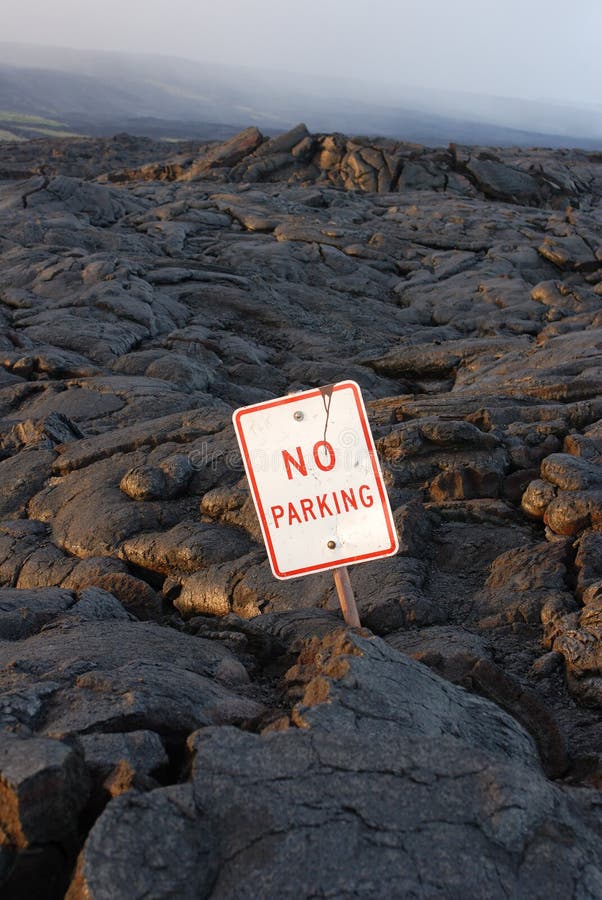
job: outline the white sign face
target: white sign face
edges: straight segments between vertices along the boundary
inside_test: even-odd
[[[354,381],[346,381],[238,409],[232,417],[273,573],[277,578],[284,579],[393,555],[398,551],[398,540],[384,483],[359,386]]]

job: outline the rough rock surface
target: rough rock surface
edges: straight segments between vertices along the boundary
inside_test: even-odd
[[[156,790],[145,796],[113,799],[93,828],[84,847],[69,897],[102,898],[112,890],[130,896],[166,897],[176,884],[184,897],[365,897],[536,896],[545,882],[547,897],[596,897],[602,889],[602,854],[599,843],[600,807],[591,809],[581,790],[556,787],[539,772],[535,747],[517,723],[494,705],[461,691],[375,638],[368,639],[339,633],[305,648],[304,673],[309,679],[303,698],[292,710],[294,727],[258,736],[230,728],[200,730],[188,741],[193,757],[193,785]],[[171,823],[176,805],[184,807],[170,831],[169,856],[162,847],[147,870],[144,847],[159,816]],[[136,885],[131,889],[130,871],[135,873]]]
[[[252,127],[223,144],[164,144],[129,138],[0,144],[0,812],[0,894],[72,898],[431,896],[601,897],[602,669],[602,158],[593,152],[458,147],[434,149],[382,139],[313,134],[303,125],[268,140]],[[329,574],[280,583],[271,576],[229,420],[234,407],[344,378],[356,379],[364,391],[401,541],[398,556],[350,570],[365,632],[345,634]]]

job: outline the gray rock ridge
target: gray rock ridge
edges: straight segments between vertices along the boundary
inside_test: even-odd
[[[591,203],[599,193],[601,185],[592,179],[588,164],[599,162],[597,153],[578,152],[570,155],[564,150],[469,148],[451,144],[446,148],[430,148],[391,139],[309,133],[306,126],[302,123],[286,133],[268,140],[252,127],[220,145],[200,147],[196,156],[180,154],[165,162],[109,174],[108,180],[115,183],[131,180],[199,181],[208,177],[227,182],[316,182],[364,192],[390,193],[417,190],[448,191],[461,196],[481,195],[490,199],[533,206]]]
[[[56,151],[40,165],[40,157],[27,144],[0,148],[0,173],[4,179],[32,177],[32,184],[25,192],[24,204],[39,202],[34,195],[46,190],[51,177],[96,179],[103,183],[126,183],[133,180],[198,182],[207,179],[219,182],[315,182],[353,190],[382,193],[421,190],[453,192],[460,196],[481,195],[494,200],[535,206],[594,205],[602,187],[595,171],[600,155],[594,151],[474,147],[453,144],[437,148],[383,138],[309,133],[303,122],[286,133],[268,140],[253,126],[224,142],[178,142],[171,151],[169,144],[119,135],[109,140],[63,140],[56,150],[50,141],[37,141],[43,152]],[[149,161],[137,166],[144,156]]]
[[[531,896],[545,883],[548,896],[596,897],[602,882],[602,859],[599,842],[600,808],[584,815],[583,792],[553,785],[540,774],[533,743],[517,724],[488,701],[471,696],[388,647],[378,638],[354,635],[339,628],[338,634],[310,642],[322,667],[322,690],[311,680],[296,715],[296,727],[255,735],[229,727],[203,729],[190,736],[189,745],[193,756],[192,784],[157,790],[140,797],[125,795],[112,801],[95,824],[81,853],[68,897],[105,897],[112,888],[129,897],[167,897],[185,870],[191,880],[178,889],[187,897],[321,896],[394,897]],[[185,805],[170,831],[180,839],[168,857],[159,849],[158,882],[152,885],[142,863],[145,845],[154,841],[152,823],[165,816],[172,822],[174,804]],[[449,728],[450,707],[467,711],[466,728]],[[389,704],[374,703],[376,683]],[[405,697],[409,717],[395,702]],[[141,835],[138,826],[147,821],[151,831]]]
[[[488,896],[535,896],[537,878],[549,896],[599,897],[599,790],[602,786],[601,661],[602,400],[600,367],[602,282],[601,158],[593,152],[476,148],[430,148],[373,138],[312,134],[301,126],[268,141],[253,127],[227,142],[175,146],[128,138],[0,145],[0,733],[39,766],[49,809],[69,809],[69,828],[24,841],[0,837],[0,889],[31,897],[46,883],[52,896],[106,896],[109,882],[129,867],[122,894],[238,896],[250,871],[249,892],[286,895],[284,859],[290,848],[316,847],[320,862],[308,895],[352,895],[478,896],[477,857]],[[279,582],[271,575],[230,422],[234,407],[342,379],[358,380],[365,397],[401,540],[398,556],[350,569],[365,633],[345,636],[331,575]],[[173,840],[155,857],[160,817],[171,823]],[[109,868],[103,848],[114,830],[122,847]],[[248,820],[237,822],[234,810],[254,784]],[[342,845],[332,822],[355,835],[355,852]],[[343,782],[349,777],[361,802],[350,809]],[[39,809],[34,803],[13,820],[25,827]],[[391,809],[390,794],[398,798],[386,828],[378,808]],[[281,824],[261,830],[275,796],[272,813]],[[290,766],[289,783],[278,781],[279,763]],[[426,846],[439,853],[428,875]]]

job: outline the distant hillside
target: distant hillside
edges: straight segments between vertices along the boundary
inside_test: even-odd
[[[0,139],[20,139],[51,134],[109,135],[121,131],[165,139],[225,139],[247,124],[254,124],[270,135],[288,129],[301,119],[314,131],[382,135],[430,145],[446,145],[451,141],[468,144],[601,148],[602,144],[602,116],[600,112],[497,98],[390,87],[370,97],[365,86],[337,81],[205,64],[159,56],[74,51],[61,49],[0,44]]]
[[[172,104],[170,94],[143,82],[132,81],[127,87],[117,84],[115,78],[103,78],[47,69],[0,65],[0,139],[25,139],[33,137],[87,135],[102,136],[124,131],[161,138],[223,139],[235,134],[241,127],[238,123],[208,122],[186,103]]]

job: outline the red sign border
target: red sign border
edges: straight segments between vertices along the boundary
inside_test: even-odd
[[[309,399],[323,395],[319,389],[302,392],[240,408],[233,413],[232,419],[255,506],[258,513],[260,524],[273,574],[280,580],[288,579],[379,558],[385,558],[396,554],[399,548],[397,532],[394,524],[389,501],[379,464],[360,387],[356,382],[350,380],[336,383],[332,386],[333,393],[346,389],[352,389],[372,466],[391,543],[388,549],[338,560],[334,563],[325,563],[284,572],[279,570],[266,516],[261,501],[241,422],[242,416],[262,410],[299,402],[300,399]]]

